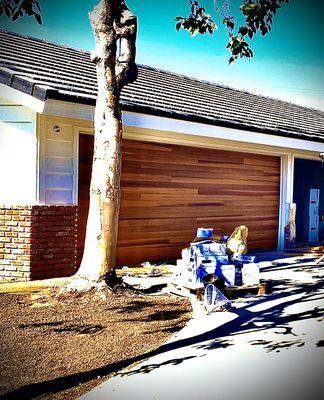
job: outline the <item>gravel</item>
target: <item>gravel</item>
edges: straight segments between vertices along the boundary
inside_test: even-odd
[[[147,358],[175,332],[182,328],[192,315],[189,301],[165,295],[161,296],[145,296],[127,291],[117,294],[105,289],[99,292],[93,291],[87,293],[57,296],[45,294],[0,294],[0,399],[49,399],[53,400],[66,399],[75,399],[115,374],[122,369]]]

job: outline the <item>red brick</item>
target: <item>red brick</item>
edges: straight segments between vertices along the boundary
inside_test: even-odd
[[[18,255],[12,254],[5,254],[4,257],[5,259],[10,260],[16,260],[18,257]]]
[[[43,261],[35,260],[31,260],[31,266],[36,267],[43,265],[44,265],[44,262]]]
[[[31,236],[31,234],[30,233],[22,232],[20,235],[21,238],[30,238]]]
[[[3,243],[10,243],[11,242],[11,238],[4,237],[0,237],[0,242]]]
[[[47,219],[49,221],[61,221],[62,219],[62,217],[58,216],[48,216]]]
[[[16,221],[7,221],[6,224],[8,226],[18,226],[18,222]]]
[[[0,248],[0,254],[7,254],[11,253],[11,250],[6,248]]]
[[[52,254],[44,254],[44,258],[46,259],[50,259],[54,258],[54,255]]]
[[[5,243],[5,247],[9,249],[16,249],[17,248],[17,244],[13,243]]]
[[[2,259],[1,264],[5,265],[5,270],[10,271],[16,270],[16,268],[15,268],[11,265],[12,261],[10,260],[3,260]]]
[[[74,259],[72,258],[62,258],[62,262],[65,263],[69,264],[70,263],[74,261]]]
[[[19,255],[19,259],[25,261],[29,261],[30,259],[30,255],[28,254],[26,255]]]
[[[16,232],[6,232],[4,235],[7,237],[18,237],[18,233]]]
[[[26,222],[21,222],[19,225],[19,226],[24,227],[31,227],[32,226],[32,222],[30,221]]]
[[[21,261],[12,261],[12,265],[15,266],[19,266],[20,267],[24,266],[24,263]]]
[[[31,214],[31,210],[21,210],[23,211],[19,211],[19,214],[23,216],[30,216]]]
[[[21,222],[25,220],[25,217],[23,216],[13,216],[12,219],[12,221],[20,221]]]
[[[26,250],[26,251],[30,250],[31,246],[28,244],[23,243],[19,243],[18,245],[17,243],[17,248],[20,249]]]
[[[24,259],[24,266],[30,268],[31,263],[30,260],[25,261]]]
[[[19,234],[18,238],[14,238],[13,237],[12,242],[18,244],[16,245],[21,244],[29,244],[29,238],[21,238]]]
[[[22,249],[13,249],[12,252],[14,254],[25,254],[24,250]]]
[[[45,231],[47,232],[41,232],[39,233],[39,237],[53,237],[54,235],[54,233],[53,232],[49,232]]]
[[[7,220],[7,216],[3,215],[0,215],[0,221],[6,221]]]
[[[51,265],[51,266],[58,263],[59,261],[60,263],[60,259],[56,259],[52,258],[54,259],[47,259],[43,262],[47,264],[47,265]]]
[[[74,274],[76,272],[75,269],[68,268],[70,269],[63,269],[62,272],[65,276],[69,276]]]
[[[8,276],[17,277],[22,277],[23,275],[23,273],[22,272],[18,272],[17,270],[17,266],[11,266],[10,269],[10,275]],[[9,273],[9,270],[8,271]]]
[[[10,233],[4,236],[5,241],[0,241],[1,253],[3,257],[8,256],[11,258],[0,260],[5,262],[2,268],[6,266],[20,268],[20,275],[9,277],[13,280],[24,280],[36,277],[35,273],[40,274],[43,278],[55,276],[70,275],[76,271],[76,261],[77,207],[73,206],[60,206],[40,205],[38,206],[19,206],[7,209],[10,213],[5,214],[6,209],[2,209],[0,215],[1,232]],[[5,272],[11,274],[16,274],[18,270]],[[18,263],[17,265],[11,265],[7,262]],[[0,279],[4,275],[0,272]],[[56,266],[55,270],[52,266]]]
[[[64,215],[64,220],[75,221],[76,219],[76,218],[75,214],[71,214],[73,215]]]
[[[55,234],[57,236],[70,236],[70,232],[66,231],[60,231]]]

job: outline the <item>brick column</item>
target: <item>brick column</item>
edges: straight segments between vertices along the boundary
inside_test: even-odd
[[[0,207],[0,280],[6,280],[13,281],[50,278],[68,276],[73,275],[76,271],[77,227],[77,206],[71,206],[34,205],[36,206],[20,206]]]

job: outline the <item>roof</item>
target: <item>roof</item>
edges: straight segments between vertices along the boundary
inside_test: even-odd
[[[324,112],[279,100],[253,94],[247,92],[153,68],[139,64],[139,74],[137,80],[123,89],[121,99],[122,110],[134,111],[153,115],[157,115],[210,124],[297,138],[308,140],[324,142]],[[96,71],[90,60],[89,52],[6,31],[0,29],[0,82],[22,91],[42,100],[55,99],[86,104],[95,104],[97,90]]]

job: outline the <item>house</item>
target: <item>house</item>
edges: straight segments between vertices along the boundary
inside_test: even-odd
[[[192,240],[196,227],[213,227],[221,233],[230,233],[236,225],[245,224],[249,227],[249,249],[264,249],[284,248],[284,228],[287,223],[287,208],[291,202],[297,203],[297,237],[298,241],[324,240],[324,167],[318,158],[324,151],[324,112],[144,66],[139,66],[139,78],[123,90],[121,100],[124,128],[123,151],[122,194],[118,239],[117,260],[118,266],[136,264],[146,260],[160,261],[178,258],[182,248]],[[96,94],[96,74],[87,52],[1,30],[0,67],[0,166],[1,173],[0,208],[0,276],[6,279],[28,279],[69,275],[74,272],[82,256],[86,220],[93,145],[93,123]],[[316,189],[317,203],[316,218],[309,218],[310,189]],[[308,236],[312,226],[317,236]]]

